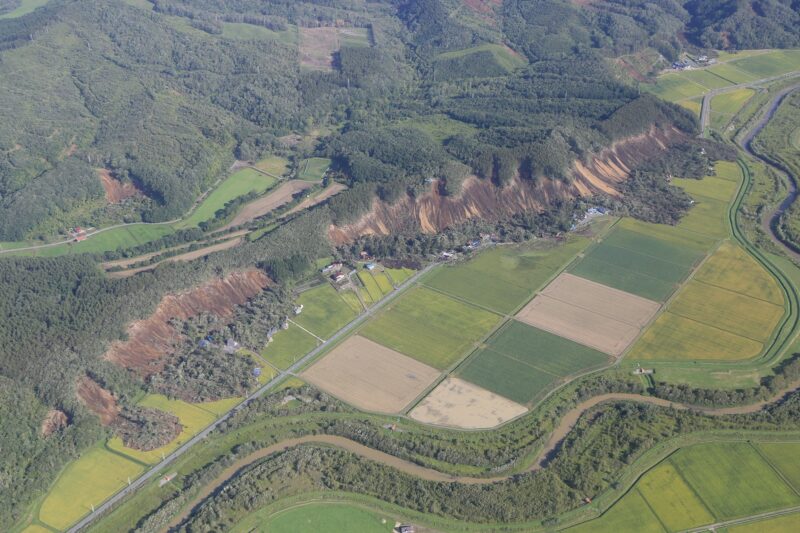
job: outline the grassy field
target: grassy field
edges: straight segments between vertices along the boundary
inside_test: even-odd
[[[364,327],[361,334],[374,341],[396,350],[438,369],[445,369],[460,359],[473,344],[487,334],[501,318],[497,315],[458,301],[432,290],[420,287],[410,290],[395,301]]]
[[[276,183],[275,179],[249,168],[245,168],[234,173],[226,179],[204,199],[200,205],[193,211],[189,217],[177,223],[175,227],[179,229],[193,227],[202,222],[213,218],[216,211],[224,207],[227,202],[251,192],[262,193]]]
[[[162,456],[171,453],[190,438],[212,422],[216,417],[211,411],[223,412],[232,407],[231,403],[237,403],[241,399],[225,400],[211,404],[191,404],[178,400],[172,400],[162,395],[149,394],[138,405],[157,409],[171,413],[178,417],[183,428],[178,437],[165,446],[149,451],[142,451],[125,447],[121,440],[117,436],[110,439],[108,443],[109,449],[119,452],[137,460],[149,464],[154,464],[161,460]]]
[[[771,464],[781,472],[786,480],[794,487],[794,489],[800,491],[800,460],[800,443],[759,443],[757,446],[759,450],[767,460]]]
[[[572,274],[656,301],[663,301],[676,289],[692,268],[704,254],[690,242],[682,240],[677,229],[669,239],[649,233],[647,226],[631,225],[626,226],[620,223],[607,238],[588,252],[584,258],[571,269]]]
[[[598,519],[587,522],[568,531],[679,531],[717,522],[789,507],[800,503],[800,497],[786,485],[771,467],[748,442],[732,442],[694,445],[680,450],[642,476],[633,488]],[[790,516],[777,521],[773,529],[736,529],[736,531],[789,531],[782,528],[788,523]],[[792,516],[794,527],[796,531],[796,516]],[[784,446],[782,443],[768,446]]]
[[[34,10],[47,4],[50,0],[21,0],[20,4],[17,8],[6,13],[0,16],[0,20],[7,19],[17,18],[33,12]]]
[[[749,443],[727,443],[725,444],[706,444],[694,446],[681,450],[672,457],[671,461],[681,475],[702,499],[717,520],[730,519],[786,507],[800,502],[800,497],[787,486]]]
[[[755,92],[753,89],[746,88],[742,88],[715,96],[711,101],[711,123],[713,128],[720,131],[728,124],[733,117],[746,103],[751,98]]]
[[[465,135],[470,136],[476,133],[477,129],[472,125],[452,119],[445,115],[438,114],[409,119],[400,122],[400,125],[416,128],[428,134],[435,140],[440,143],[457,135]]]
[[[394,289],[391,282],[384,272],[375,272],[370,273],[377,284],[382,294],[385,295],[393,291]]]
[[[273,336],[273,341],[264,347],[261,354],[267,361],[280,369],[286,369],[299,358],[312,350],[319,344],[316,338],[304,331],[299,327],[290,323],[288,330],[281,330]]]
[[[369,295],[371,300],[375,302],[379,301],[383,296],[383,292],[370,272],[363,270],[358,273],[358,277]]]
[[[409,278],[414,275],[415,271],[411,269],[403,268],[395,269],[388,268],[384,271],[395,285],[399,285],[406,281]]]
[[[347,290],[339,292],[340,297],[357,313],[361,313],[364,309],[355,292],[350,290]]]
[[[480,52],[490,52],[495,62],[505,70],[509,72],[526,65],[527,63],[523,56],[515,53],[505,46],[491,43],[487,43],[469,48],[438,54],[436,60],[443,60],[459,58]]]
[[[381,517],[377,512],[363,509],[354,505],[334,502],[328,503],[312,503],[294,507],[272,515],[256,512],[243,520],[231,531],[248,532],[253,531],[275,533],[315,533],[326,530],[359,533],[390,533],[394,525],[394,520],[387,517]]]
[[[356,317],[358,313],[340,297],[336,290],[328,284],[325,284],[301,293],[297,300],[297,304],[304,306],[302,314],[290,317],[295,322],[315,335],[321,338],[326,339]]]
[[[298,178],[303,180],[312,181],[320,181],[331,164],[331,160],[326,158],[313,157],[302,161],[298,167]]]
[[[694,279],[704,283],[736,291],[742,294],[778,305],[783,305],[784,299],[780,287],[775,279],[751,256],[741,247],[731,242],[724,242],[695,274]]]
[[[498,394],[523,404],[530,402],[539,396],[554,382],[561,378],[591,367],[597,367],[609,362],[609,358],[602,353],[558,336],[512,320],[502,327],[458,372],[460,377]]]
[[[481,253],[476,257],[459,265],[440,269],[424,281],[425,285],[502,313],[510,313],[528,300],[534,292],[543,285],[590,243],[590,239],[571,235],[565,244],[556,245],[551,242],[535,242],[529,245],[495,247]]]
[[[90,450],[68,465],[50,489],[39,510],[39,519],[49,525],[58,529],[65,529],[91,511],[91,505],[97,506],[125,485],[129,477],[133,480],[144,470],[142,466],[107,450],[98,447]]]
[[[258,169],[278,177],[282,176],[287,171],[289,162],[285,158],[277,156],[270,156],[255,163],[254,167]]]
[[[222,37],[229,39],[240,40],[273,40],[293,45],[297,43],[297,33],[296,28],[290,26],[289,28],[283,31],[274,31],[265,27],[244,23],[235,23],[227,22],[223,24]]]
[[[800,520],[800,515],[796,514],[791,514],[786,516],[782,516],[761,521],[729,527],[726,529],[727,533],[796,533]]]

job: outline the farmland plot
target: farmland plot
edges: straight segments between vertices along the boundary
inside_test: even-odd
[[[339,296],[335,289],[328,284],[325,284],[303,292],[297,299],[297,305],[304,305],[301,314],[290,317],[290,319],[320,338],[326,339],[356,317],[358,313]]]
[[[277,332],[273,337],[273,341],[265,346],[260,354],[270,363],[280,369],[285,369],[292,365],[295,361],[313,349],[318,345],[317,339],[296,325],[290,324],[288,329]]]

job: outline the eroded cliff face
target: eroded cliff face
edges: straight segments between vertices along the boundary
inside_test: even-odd
[[[153,314],[146,319],[134,322],[128,327],[128,341],[113,343],[104,358],[136,372],[146,377],[163,369],[165,357],[173,353],[183,340],[181,333],[175,330],[169,322],[174,318],[182,320],[204,313],[211,313],[219,317],[227,317],[236,305],[241,305],[262,291],[271,281],[261,270],[251,270],[243,272],[238,272],[221,279],[216,279],[180,294],[165,296]]]
[[[376,199],[370,212],[354,223],[342,226],[330,226],[329,237],[336,244],[345,244],[365,235],[385,235],[412,230],[433,233],[474,218],[494,220],[519,212],[544,210],[556,200],[601,194],[619,196],[619,184],[625,180],[634,168],[671,145],[686,139],[686,135],[677,129],[659,130],[653,129],[647,133],[621,141],[597,154],[586,164],[575,162],[570,182],[545,178],[534,180],[517,178],[502,188],[473,176],[465,181],[461,193],[456,196],[442,196],[435,185],[428,193],[415,198],[407,197],[392,205]]]

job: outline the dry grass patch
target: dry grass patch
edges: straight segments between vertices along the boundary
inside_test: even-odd
[[[424,423],[470,429],[479,429],[495,427],[528,411],[524,406],[470,383],[455,377],[449,377],[439,385],[409,413],[411,418]]]
[[[306,380],[346,402],[364,410],[391,413],[399,412],[426,389],[439,375],[439,371],[431,367],[360,336],[354,336],[349,338],[330,353],[303,373],[302,377]]]

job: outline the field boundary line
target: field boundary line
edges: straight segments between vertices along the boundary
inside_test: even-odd
[[[307,333],[312,336],[319,341],[324,343],[326,341],[310,331],[291,319],[287,318],[287,321],[292,324],[296,326]]]
[[[125,453],[114,449],[108,446],[108,442],[107,440],[102,443],[102,448],[103,450],[139,465],[142,466],[145,470],[151,467],[151,464],[145,462],[141,460],[129,455]]]
[[[712,325],[695,318],[690,317],[674,311],[667,310],[667,312],[684,319],[720,331],[758,343],[762,346],[762,352],[765,347],[768,340],[760,340],[738,333],[725,329],[719,326]]]
[[[703,506],[716,521],[719,517],[714,510],[701,496],[693,484],[691,484],[684,474],[681,468],[675,462],[673,457],[680,449],[680,448],[663,461],[668,463],[673,467],[680,478],[692,493]]]
[[[664,523],[661,518],[641,491],[638,486],[634,485],[632,492],[637,493],[644,503],[647,508],[651,513],[655,519],[660,525],[664,533],[669,533],[670,529]]]
[[[781,470],[766,456],[761,449],[752,442],[748,441],[748,443],[750,446],[756,453],[797,496],[800,497],[800,491],[789,481]]]
[[[708,282],[698,278],[694,277],[693,281],[700,284],[717,289],[737,295],[768,304],[785,309],[785,305],[781,305],[774,302],[757,297],[726,287],[713,283]]]

